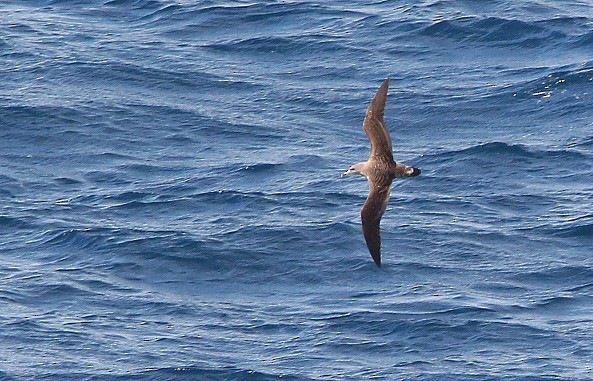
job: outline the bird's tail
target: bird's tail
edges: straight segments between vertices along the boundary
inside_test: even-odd
[[[413,167],[406,165],[402,163],[396,163],[395,168],[394,166],[392,174],[393,172],[394,177],[413,177],[417,176],[421,174],[421,170],[418,168]]]
[[[421,174],[421,170],[419,168],[408,166],[406,166],[406,168],[404,172],[405,173],[405,177],[415,177],[420,175]]]

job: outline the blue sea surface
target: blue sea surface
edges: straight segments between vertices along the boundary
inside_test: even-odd
[[[593,376],[593,8],[590,1],[536,0],[302,1],[73,0],[4,0],[0,5],[0,380],[450,380],[474,381],[591,380]],[[383,80],[392,79],[385,116],[393,141],[395,160],[423,169],[421,177],[396,180],[382,224],[383,267],[377,268],[369,256],[360,227],[360,210],[369,191],[364,178],[340,178],[339,173],[368,156],[369,142],[361,127],[367,106]]]

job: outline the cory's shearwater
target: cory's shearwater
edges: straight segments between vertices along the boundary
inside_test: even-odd
[[[384,111],[390,79],[387,79],[378,90],[367,110],[363,124],[363,128],[370,141],[371,148],[368,160],[352,165],[341,177],[353,174],[359,174],[364,176],[368,179],[370,191],[367,199],[361,211],[362,227],[364,236],[370,253],[376,265],[381,266],[380,220],[387,206],[390,195],[392,181],[398,177],[412,177],[420,175],[420,169],[393,161],[392,144],[390,134],[384,123]]]

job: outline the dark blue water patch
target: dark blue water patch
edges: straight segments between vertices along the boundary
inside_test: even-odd
[[[0,226],[4,228],[27,228],[32,226],[27,222],[19,218],[8,216],[4,216],[0,215]]]
[[[25,35],[35,33],[43,33],[39,30],[35,29],[29,25],[28,25],[21,23],[16,23],[11,25],[10,25],[6,28],[11,32],[20,33]]]
[[[297,155],[291,155],[287,164],[286,165],[294,169],[301,168],[306,169],[325,166],[328,162],[327,158],[317,155],[312,155],[310,154],[306,155],[301,154]]]
[[[454,320],[458,317],[472,316],[476,318],[496,318],[496,313],[488,308],[464,307],[452,308],[449,302],[439,301],[421,301],[420,304],[412,303],[399,303],[393,307],[397,309],[397,312],[375,312],[371,311],[355,312],[332,313],[327,316],[321,316],[313,320],[319,320],[331,328],[338,330],[347,328],[352,331],[361,333],[364,332],[382,336],[391,335],[397,335],[397,333],[406,330],[416,331],[416,328],[410,328],[409,324],[414,324],[423,325],[428,322],[436,323],[439,319],[448,320],[446,319]],[[364,320],[368,324],[361,324]]]
[[[574,41],[574,45],[581,48],[590,49],[593,47],[593,32],[589,32],[589,33],[574,38],[575,42]]]
[[[468,148],[461,151],[455,152],[459,154],[478,155],[476,156],[485,155],[514,155],[524,157],[528,157],[529,153],[526,148],[520,145],[513,144],[509,144],[504,142],[491,142]]]
[[[325,192],[326,188],[322,185],[319,185],[317,191],[313,185],[309,191],[302,192],[280,193],[276,194],[279,200],[284,203],[293,202],[300,207],[313,208],[312,210],[322,210],[326,208],[334,209],[337,208],[350,210],[353,205],[362,205],[366,199],[366,195],[354,195],[350,193],[334,192]]]
[[[1,291],[0,292],[0,301],[7,303],[17,303],[18,299],[22,298],[20,292],[17,292],[9,290],[3,290]],[[5,271],[2,271],[2,276],[6,278],[7,279]]]
[[[150,15],[150,20],[153,24],[143,25],[153,28],[163,26],[168,29],[172,25],[179,27],[170,29],[169,35],[184,38],[191,36],[202,39],[212,33],[223,35],[225,30],[231,29],[241,31],[243,36],[252,36],[258,31],[275,29],[279,35],[283,32],[305,31],[319,28],[319,18],[323,19],[324,24],[340,23],[353,17],[359,17],[361,13],[353,10],[347,10],[342,7],[329,7],[325,4],[313,4],[306,2],[298,2],[290,5],[277,3],[229,4],[201,4],[197,6],[186,6],[176,9],[172,14],[169,8],[164,8]]]
[[[166,158],[162,161],[152,160],[145,162],[137,163],[131,162],[117,166],[114,170],[120,173],[125,173],[128,177],[132,178],[163,177],[169,179],[171,175],[178,173],[186,173],[194,167],[190,165],[181,165],[171,162],[166,162]]]
[[[17,329],[23,331],[27,333],[26,340],[30,343],[36,343],[44,341],[42,336],[46,331],[46,327],[40,322],[35,319],[30,319],[29,316],[25,316],[18,319],[16,319],[5,325],[6,328],[13,330]]]
[[[76,0],[72,1],[64,0],[37,0],[36,4],[34,5],[39,6],[45,6],[47,7],[55,5],[59,5],[67,3],[69,3],[74,6],[91,5],[95,2],[91,0]]]
[[[264,144],[271,141],[281,141],[290,138],[291,134],[272,126],[263,126],[227,121],[210,119],[205,123],[196,124],[198,133],[208,136],[215,136],[229,140],[234,139],[235,144],[241,145],[242,139],[256,139],[253,143],[255,148],[260,148]]]
[[[426,156],[421,159],[431,164],[443,164],[443,161],[459,164],[464,163],[465,167],[456,167],[459,169],[463,168],[468,169],[467,165],[471,165],[472,170],[482,173],[484,169],[494,170],[511,174],[521,170],[540,173],[543,169],[558,172],[558,167],[567,172],[576,171],[589,171],[591,167],[591,160],[590,156],[573,149],[551,149],[543,150],[516,144],[501,142],[492,142],[474,146],[460,150],[440,153],[435,156]]]
[[[124,84],[141,87],[149,82],[151,86],[165,90],[170,90],[174,85],[180,91],[184,89],[191,91],[197,88],[217,88],[224,87],[226,83],[214,75],[206,75],[202,73],[190,72],[184,73],[179,70],[170,70],[146,63],[142,61],[124,62],[118,60],[93,62],[83,61],[73,61],[58,66],[52,73],[52,67],[44,67],[49,72],[45,74],[76,83],[83,83],[93,77],[100,78],[103,86],[120,86]]]
[[[551,71],[540,77],[522,84],[515,85],[506,92],[512,92],[512,96],[518,100],[524,100],[536,98],[547,98],[561,95],[565,98],[570,95],[573,103],[586,94],[586,90],[593,79],[593,70],[590,62],[583,65],[561,68]],[[574,96],[580,97],[575,99]]]
[[[229,212],[235,209],[245,207],[249,210],[256,212],[270,208],[278,207],[280,202],[275,195],[259,192],[246,192],[230,190],[219,190],[191,195],[190,199],[202,205],[209,205],[210,210],[214,212],[217,210]]]
[[[472,16],[462,16],[457,18],[438,21],[424,28],[420,34],[422,35],[465,43],[488,44],[492,46],[511,46],[515,48],[524,48],[528,49],[558,47],[563,45],[569,40],[569,36],[563,31],[574,24],[582,24],[583,18],[568,18],[564,20],[565,25],[558,25],[558,20],[530,21],[492,17],[483,18]]]
[[[583,138],[582,140],[572,143],[571,142],[571,146],[581,147],[590,148],[588,147],[593,147],[593,136],[591,137]]]
[[[114,170],[99,170],[95,171],[91,171],[87,172],[84,176],[85,180],[93,184],[101,185],[103,184],[120,185],[124,185],[131,184],[131,182],[125,175]]]
[[[190,216],[176,215],[182,211],[194,211],[198,213],[202,211],[204,206],[203,204],[197,203],[188,198],[180,197],[171,198],[167,197],[158,197],[154,195],[150,195],[143,198],[132,199],[127,201],[112,199],[107,199],[105,203],[105,215],[113,217],[119,217],[127,221],[127,217],[131,213],[148,221],[158,222],[159,216],[164,215],[169,215],[169,223],[177,222],[185,220],[191,220]],[[222,206],[223,210],[241,209],[231,206]],[[220,208],[212,207],[212,213],[217,213]]]
[[[0,120],[5,127],[2,132],[4,136],[18,135],[24,136],[28,135],[18,127],[28,126],[28,132],[31,133],[31,129],[40,134],[44,133],[46,128],[51,127],[56,124],[71,121],[81,121],[86,119],[85,114],[79,110],[62,106],[34,106],[21,105],[7,106],[0,106],[2,111],[0,114]]]
[[[557,173],[550,162],[546,160],[546,153],[542,153],[540,158],[538,153],[534,153],[522,147],[505,143],[486,143],[488,144],[474,146],[463,150],[436,154],[430,157],[424,157],[417,164],[424,169],[424,178],[418,179],[428,186],[435,181],[443,183],[445,192],[462,192],[465,196],[474,194],[487,195],[494,191],[508,193],[512,189],[512,193],[529,194],[529,187],[525,180],[527,178],[540,176],[542,170]],[[434,168],[435,174],[431,175],[426,168]],[[560,161],[562,166],[570,167],[569,163]],[[473,173],[472,178],[465,178],[467,173]],[[514,184],[513,188],[509,188],[510,183]],[[549,158],[554,160],[554,155]]]
[[[263,225],[245,225],[218,234],[218,238],[225,241],[229,246],[238,248],[246,242],[251,242],[251,245],[260,249],[262,253],[273,253],[281,252],[286,250],[290,251],[301,248],[302,242],[309,242],[313,243],[308,237],[315,229],[315,227],[267,226]]]
[[[281,373],[277,374],[261,372],[249,369],[244,369],[229,367],[216,367],[183,365],[183,366],[167,368],[152,368],[140,371],[132,371],[125,374],[119,374],[94,372],[82,373],[79,372],[57,373],[45,375],[42,374],[36,377],[41,380],[52,380],[95,381],[104,380],[108,381],[135,380],[167,381],[172,380],[202,380],[225,381],[280,381],[284,380],[293,381],[312,381],[317,379],[308,377]]]
[[[270,3],[230,5],[214,5],[198,9],[201,14],[216,16],[221,24],[224,19],[230,19],[236,22],[240,21],[245,23],[258,25],[263,24],[267,25],[287,19],[288,16],[295,17],[304,15],[308,16],[316,10],[324,9],[323,5],[313,5],[306,2],[297,2],[290,6],[278,3]]]
[[[469,24],[469,21],[474,18],[466,17],[465,18],[454,20],[448,20],[438,21],[430,25],[424,27],[422,34],[426,36],[440,38],[447,38],[455,40],[461,40],[465,39],[468,34],[467,31],[465,24]]]
[[[38,317],[34,316],[26,316],[21,321],[14,324],[5,326],[10,332],[22,332],[26,335],[24,340],[30,345],[43,345],[49,341],[58,342],[68,351],[81,345],[85,342],[92,340],[92,337],[84,332],[71,327],[56,327],[46,321],[39,321]],[[8,337],[6,344],[14,348],[14,343],[12,339]],[[47,315],[53,315],[53,313]],[[38,320],[38,322],[33,321]]]
[[[0,196],[7,197],[12,197],[19,193],[23,192],[24,190],[23,184],[15,178],[1,174],[0,175]]]
[[[582,302],[579,298],[571,296],[555,296],[553,297],[549,297],[539,301],[532,306],[533,309],[540,310],[544,313],[554,316],[555,318],[559,318],[562,313],[566,312],[570,309],[580,305]]]
[[[539,270],[531,271],[526,271],[516,274],[509,274],[514,281],[526,285],[537,286],[540,290],[545,290],[552,286],[556,289],[564,291],[569,291],[577,289],[582,286],[589,286],[592,278],[593,272],[589,267],[578,265],[566,265],[561,267],[546,267]]]
[[[554,195],[544,196],[536,194],[516,192],[512,193],[496,194],[482,195],[482,194],[472,197],[471,201],[481,206],[486,210],[501,212],[502,210],[510,213],[514,211],[520,213],[528,213],[536,209],[548,211],[557,205],[558,200]]]
[[[284,56],[289,53],[291,54],[314,55],[319,51],[346,52],[354,52],[358,50],[341,42],[328,38],[322,40],[315,36],[287,37],[275,37],[265,36],[263,37],[255,37],[248,39],[227,40],[209,44],[204,46],[210,49],[225,52],[240,52],[264,55],[268,57],[280,56]]]
[[[55,270],[58,273],[66,273],[73,274],[77,278],[75,284],[79,287],[85,290],[91,290],[100,296],[108,293],[112,293],[120,295],[130,295],[138,294],[139,290],[128,285],[122,285],[109,281],[100,278],[96,280],[95,275],[88,271],[81,271],[81,269],[77,267],[60,267]],[[87,321],[92,320],[94,316],[85,316],[83,320]],[[79,275],[85,274],[84,278]]]
[[[7,374],[7,373],[1,370],[0,371],[0,378],[3,380],[7,381],[11,381],[16,380],[16,378]]]
[[[555,31],[543,22],[528,22],[491,17],[478,21],[471,26],[475,28],[489,31],[484,36],[484,40],[488,42],[509,41],[514,41],[513,45],[528,48],[532,48],[544,45],[550,45],[551,40],[557,44],[566,38],[566,34],[560,31]]]
[[[106,152],[95,153],[89,154],[89,158],[96,163],[125,163],[138,160],[140,157],[119,152],[115,152],[105,151]]]
[[[565,243],[568,244],[572,243],[577,244],[584,241],[590,240],[593,236],[593,224],[590,222],[593,221],[593,217],[586,209],[578,208],[579,204],[573,201],[572,197],[579,197],[578,194],[571,197],[564,198],[557,196],[553,198],[554,204],[550,205],[547,212],[542,214],[547,217],[543,221],[532,226],[521,228],[520,231],[532,232],[542,236],[561,238],[566,238]],[[557,208],[557,204],[564,204],[562,208]],[[554,214],[548,211],[558,209]],[[554,215],[560,212],[559,216]]]
[[[247,173],[251,175],[265,174],[273,172],[280,169],[282,165],[270,163],[255,163],[257,164],[246,165],[236,171]]]
[[[580,41],[591,36],[591,32],[589,27],[590,21],[589,17],[579,16],[564,16],[558,15],[552,18],[536,21],[534,22],[538,25],[541,25],[558,30],[562,30],[570,36]]]
[[[109,229],[104,228],[81,231],[67,232],[49,235],[48,248],[56,247],[56,254],[59,258],[59,252],[68,249],[76,249],[97,255],[96,259],[88,258],[85,262],[94,266],[113,266],[125,271],[129,264],[135,267],[140,266],[135,272],[155,261],[170,262],[169,266],[192,267],[197,272],[200,268],[205,271],[225,268],[225,263],[231,263],[241,259],[231,252],[236,258],[220,255],[220,250],[223,246],[219,240],[212,238],[197,239],[191,236],[173,231],[137,231],[126,229]],[[69,256],[60,259],[61,266],[66,266],[70,263],[76,265],[78,262],[77,257]],[[126,256],[115,257],[110,253],[122,251],[126,252]],[[150,266],[144,269],[149,270]]]
[[[592,222],[587,223],[587,221],[577,222],[573,222],[568,224],[564,224],[560,227],[550,229],[546,229],[550,233],[557,236],[567,238],[571,238],[585,240],[589,241],[593,240],[593,218],[589,218],[587,219]]]
[[[307,113],[326,113],[328,108],[334,102],[324,90],[323,92],[314,90],[306,93],[296,92],[291,93],[282,97],[290,108],[301,109],[307,110]]]
[[[59,185],[64,186],[74,186],[82,184],[82,181],[76,179],[65,177],[59,177],[54,179],[54,182]]]
[[[516,297],[516,295],[525,295],[529,290],[528,285],[523,284],[519,281],[512,280],[507,277],[508,274],[499,273],[499,279],[491,281],[483,281],[473,286],[474,289],[496,295],[511,298]],[[499,305],[495,307],[496,311],[503,313],[510,312],[517,308],[524,308],[517,305],[509,304],[503,305]]]
[[[123,6],[138,9],[150,10],[159,9],[163,6],[163,2],[154,0],[110,0],[104,2],[103,6],[109,6],[116,7]]]
[[[455,154],[466,155],[492,155],[490,154],[499,155],[514,155],[526,157],[530,155],[525,148],[520,145],[509,144],[502,142],[492,142],[475,146],[455,152]]]
[[[53,238],[51,244],[63,249],[74,246],[95,253],[103,253],[99,263],[106,262],[121,263],[125,258],[114,258],[106,253],[125,251],[127,259],[137,263],[156,264],[161,268],[176,269],[190,269],[200,280],[204,277],[211,279],[231,279],[248,283],[253,282],[257,284],[268,283],[281,274],[285,280],[303,278],[310,276],[302,273],[304,269],[317,267],[315,256],[319,255],[315,245],[303,251],[299,243],[311,242],[312,238],[327,231],[327,235],[334,234],[331,226],[316,228],[274,228],[263,226],[246,226],[229,232],[219,233],[209,237],[202,237],[172,232],[138,232],[116,231],[96,237],[88,237],[77,235],[69,237],[62,235]],[[295,255],[280,254],[291,250],[293,246],[299,250]],[[326,252],[333,244],[331,239],[324,243],[325,249],[320,249]],[[64,266],[76,259],[71,257],[62,262]],[[258,279],[250,279],[253,273],[259,273]],[[329,256],[321,261],[336,261]],[[142,273],[150,270],[141,264]],[[286,263],[294,263],[290,268],[286,268]]]
[[[4,52],[11,46],[3,39],[5,38],[0,38],[0,57],[5,57],[10,54]],[[0,70],[4,71],[1,69],[0,69]]]
[[[416,350],[435,353],[445,348],[452,353],[462,353],[467,350],[478,351],[490,348],[489,343],[510,343],[510,350],[530,356],[534,356],[548,345],[555,345],[564,349],[573,347],[573,343],[550,331],[528,323],[506,321],[497,317],[495,313],[490,311],[476,319],[467,316],[460,309],[458,315],[453,312],[441,312],[438,317],[431,314],[420,314],[410,317],[377,313],[346,314],[339,318],[330,320],[325,323],[325,329],[334,332],[339,332],[340,339],[323,344],[334,350],[344,351],[343,345],[339,345],[341,340],[347,341],[352,337],[369,337],[371,343],[380,344],[371,347],[360,345],[354,340],[345,345],[351,349],[364,346],[366,355],[379,354],[388,349],[405,350],[411,342]]]
[[[84,251],[96,251],[103,244],[109,241],[112,230],[105,228],[78,228],[80,229],[57,230],[48,230],[40,234],[32,241],[41,247],[49,249],[54,248],[57,256],[60,257],[61,249],[69,248]],[[64,255],[63,258],[68,258],[70,255]]]
[[[105,5],[118,7],[119,12],[119,16],[133,22],[135,26],[145,28],[155,28],[156,26],[167,25],[168,22],[173,21],[179,17],[178,15],[183,12],[183,7],[179,4],[165,4],[158,2],[153,2],[155,6],[139,6],[135,3],[134,5],[139,12],[135,14],[126,11],[130,6],[125,4],[126,0],[120,1],[115,0],[108,3]]]
[[[348,83],[352,77],[356,75],[357,70],[355,65],[344,67],[340,67],[336,66],[332,67],[324,64],[313,64],[302,69],[299,74],[302,79],[314,83],[331,80],[339,80]],[[345,98],[344,102],[348,102],[349,100]],[[337,107],[342,107],[342,105],[334,105]],[[339,92],[339,89],[335,90]]]
[[[27,287],[26,289],[22,289],[18,299],[15,300],[20,304],[29,305],[40,305],[46,303],[50,305],[56,306],[60,304],[68,305],[68,300],[87,299],[91,298],[97,295],[96,293],[90,290],[84,290],[74,285],[61,283],[57,284],[45,283],[40,280],[38,287]]]
[[[140,202],[145,201],[149,202],[157,196],[153,193],[147,192],[134,190],[126,191],[112,195],[106,196],[103,201],[108,204],[115,205],[136,201]]]

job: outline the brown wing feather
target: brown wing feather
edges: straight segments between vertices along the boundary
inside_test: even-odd
[[[370,157],[374,156],[387,158],[391,161],[393,160],[392,145],[392,141],[389,132],[384,123],[384,111],[386,103],[388,86],[389,88],[390,79],[387,79],[379,89],[368,108],[363,124],[363,128],[367,135],[370,141],[371,147]]]
[[[382,186],[376,186],[371,182],[369,182],[370,188],[370,193],[361,211],[362,226],[363,232],[367,246],[372,257],[377,266],[381,267],[381,249],[380,226],[380,220],[387,206],[390,195],[391,189],[390,185]]]

